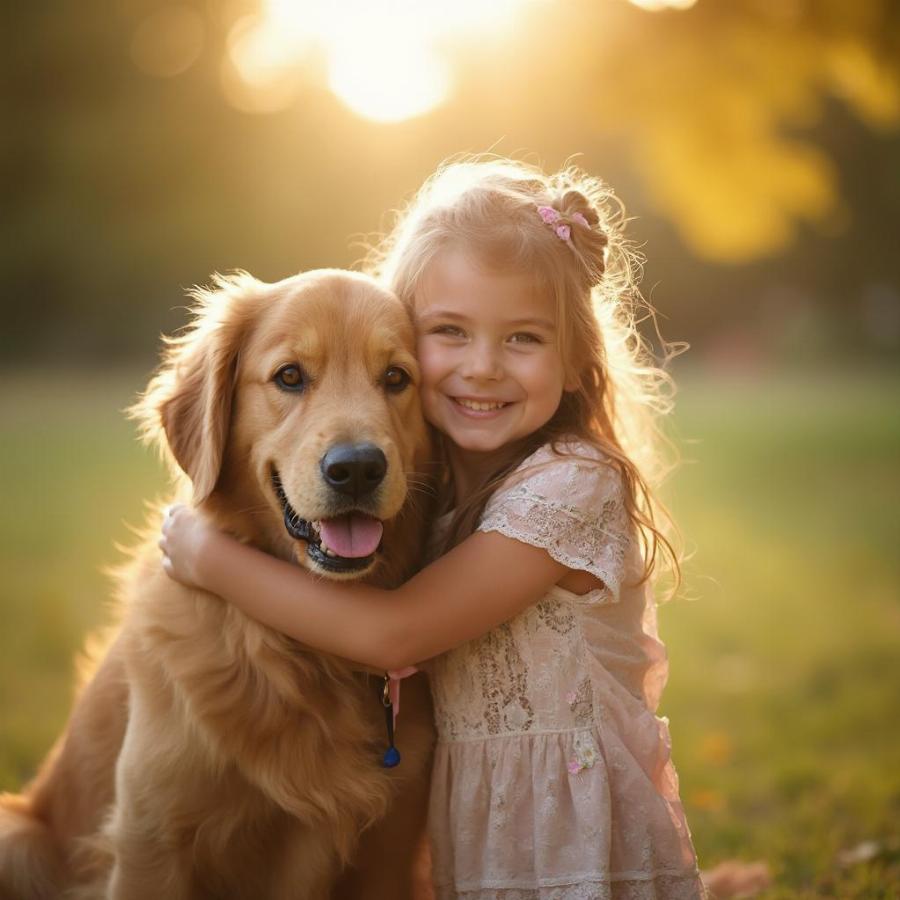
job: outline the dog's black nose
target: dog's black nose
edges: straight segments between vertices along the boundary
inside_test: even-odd
[[[332,446],[323,457],[320,465],[325,481],[338,492],[357,498],[364,496],[372,492],[383,480],[387,470],[387,461],[381,449],[370,443],[340,444]]]

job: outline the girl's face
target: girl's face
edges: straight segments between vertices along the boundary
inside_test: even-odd
[[[460,449],[473,452],[491,452],[535,432],[555,414],[566,386],[563,361],[558,348],[555,306],[551,298],[537,291],[526,275],[486,271],[460,250],[448,250],[438,256],[424,275],[416,299],[418,355],[422,373],[422,395],[425,417]]]

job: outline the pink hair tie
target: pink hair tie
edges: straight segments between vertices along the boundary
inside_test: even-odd
[[[561,215],[555,208],[548,206],[538,206],[537,211],[542,220],[545,224],[553,226],[554,233],[565,242],[570,242],[571,230],[569,226],[560,222]]]
[[[538,213],[545,224],[555,224],[560,218],[559,212],[553,208],[548,206],[539,206],[537,209]]]
[[[554,232],[559,239],[567,243],[571,243],[571,226],[561,221],[563,218],[559,211],[549,206],[544,205],[537,207],[537,211],[542,220],[545,224],[553,226]],[[581,226],[589,229],[590,225],[586,218],[583,214],[576,212],[570,216],[570,219]]]

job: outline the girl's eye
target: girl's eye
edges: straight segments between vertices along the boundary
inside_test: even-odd
[[[432,333],[437,334],[445,335],[453,337],[465,337],[465,332],[460,328],[453,325],[439,325],[432,330]]]
[[[282,367],[275,373],[274,380],[277,386],[283,390],[294,392],[301,392],[307,387],[309,380],[305,372],[298,365],[287,365]]]
[[[517,333],[510,336],[510,341],[514,343],[543,343],[540,337],[531,333]]]
[[[392,366],[387,369],[384,376],[384,385],[387,391],[394,393],[400,393],[411,383],[411,377],[406,370],[398,366]]]

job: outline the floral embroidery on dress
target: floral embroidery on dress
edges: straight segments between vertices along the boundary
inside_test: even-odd
[[[593,767],[597,760],[597,750],[592,737],[589,732],[577,735],[574,742],[574,755],[569,761],[567,766],[569,774],[573,775],[577,774],[586,769]]]

